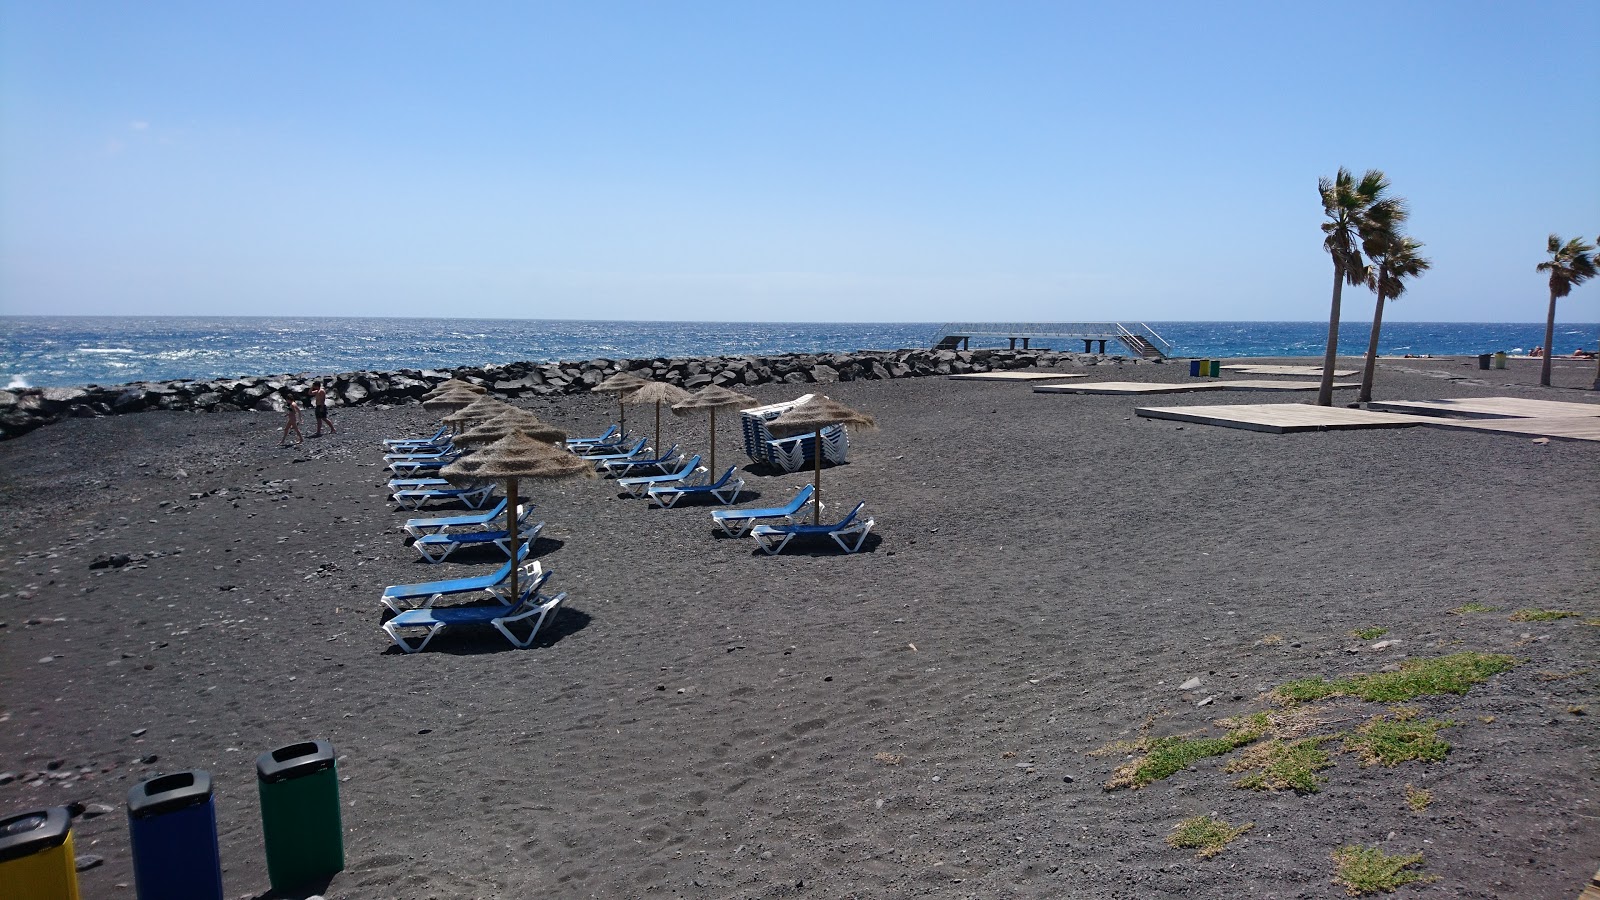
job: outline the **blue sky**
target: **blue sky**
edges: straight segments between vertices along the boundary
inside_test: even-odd
[[[1536,272],[1547,234],[1600,236],[1600,15],[1592,2],[1263,4],[877,3],[48,3],[0,1],[0,313],[377,315],[825,321],[1326,319],[1332,269],[1321,247],[1316,182],[1339,167],[1383,169],[1414,209],[1410,228],[1435,264],[1386,315],[1408,321],[1542,321],[1547,290]],[[1561,304],[1563,321],[1600,320],[1600,285],[1585,285]],[[1370,317],[1371,293],[1346,291],[1346,319]]]

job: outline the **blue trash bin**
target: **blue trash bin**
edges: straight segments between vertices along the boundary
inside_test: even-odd
[[[138,900],[224,900],[214,800],[209,772],[194,770],[156,777],[142,782],[129,790],[127,807],[136,892]]]

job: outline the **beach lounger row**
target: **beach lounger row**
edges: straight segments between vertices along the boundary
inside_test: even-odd
[[[808,524],[803,521],[814,502],[814,487],[808,484],[802,487],[788,504],[780,507],[712,511],[713,524],[731,537],[738,537],[748,533],[754,537],[763,551],[770,555],[778,554],[796,538],[830,538],[846,553],[859,552],[876,521],[861,515],[865,502],[858,503],[851,512],[838,522],[822,524]],[[825,505],[819,503],[818,510],[826,509]]]
[[[454,589],[455,584],[478,580],[462,579],[425,585],[392,587],[385,592],[384,604],[397,613],[381,626],[399,648],[408,653],[420,652],[439,634],[449,627],[490,624],[518,649],[527,648],[546,625],[552,621],[567,596],[565,592],[548,597],[542,590],[552,574],[543,570],[538,562],[524,564],[518,576],[528,579],[519,586],[518,597],[513,600],[491,590],[492,598],[484,604],[442,607],[433,604],[442,597],[467,592]],[[392,601],[389,593],[403,587],[424,588],[443,586],[444,590],[429,594],[425,605],[399,609]],[[502,570],[506,575],[495,585],[506,584],[510,570],[509,565]]]

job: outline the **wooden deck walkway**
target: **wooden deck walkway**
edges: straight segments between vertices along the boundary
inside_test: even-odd
[[[1043,393],[1067,393],[1109,395],[1135,395],[1185,393],[1208,391],[1265,391],[1278,392],[1297,391],[1306,392],[1319,390],[1319,384],[1315,382],[1253,380],[1219,380],[1175,383],[1105,382],[1092,382],[1035,386],[1033,391]],[[1359,387],[1354,383],[1335,383],[1335,389],[1349,389]]]
[[[1512,418],[1600,416],[1600,404],[1504,397],[1483,397],[1425,401],[1376,401],[1369,404],[1371,409],[1430,416],[1447,416],[1471,418]]]
[[[1415,417],[1420,425],[1441,428],[1496,432],[1557,439],[1600,442],[1600,415],[1584,415],[1486,419],[1451,419],[1435,416]]]
[[[1280,434],[1294,432],[1409,427],[1427,424],[1428,420],[1419,417],[1339,407],[1326,407],[1303,404],[1244,404],[1240,405],[1138,408],[1135,413],[1141,417],[1211,425]]]
[[[1262,365],[1240,364],[1226,364],[1220,366],[1221,369],[1256,375],[1285,375],[1321,377],[1324,369],[1321,365]],[[1347,377],[1357,374],[1357,370],[1353,369],[1341,370],[1335,368],[1334,377]]]
[[[946,377],[951,380],[1030,382],[1039,381],[1056,381],[1089,377],[1082,373],[1007,371],[963,374],[953,374]]]

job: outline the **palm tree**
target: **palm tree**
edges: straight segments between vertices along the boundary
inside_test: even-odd
[[[1572,288],[1596,275],[1595,260],[1590,254],[1596,249],[1578,237],[1564,243],[1557,234],[1549,234],[1546,251],[1552,256],[1549,261],[1538,264],[1536,271],[1549,272],[1549,299],[1540,382],[1541,386],[1550,386],[1556,300],[1569,295]]]
[[[1333,382],[1336,361],[1343,283],[1360,284],[1368,279],[1368,268],[1362,257],[1363,248],[1385,246],[1392,238],[1393,230],[1405,220],[1407,214],[1403,199],[1383,197],[1390,185],[1381,170],[1368,170],[1358,182],[1348,170],[1341,166],[1335,179],[1319,178],[1319,193],[1327,220],[1321,226],[1325,235],[1324,248],[1329,252],[1334,268],[1334,280],[1327,345],[1317,405],[1332,406]]]
[[[1377,271],[1369,277],[1368,286],[1376,292],[1377,299],[1359,395],[1359,402],[1370,402],[1383,315],[1386,301],[1396,299],[1407,290],[1404,279],[1414,277],[1431,268],[1431,262],[1418,254],[1423,244],[1407,236],[1396,236],[1391,245],[1370,248],[1368,256],[1378,264]]]

